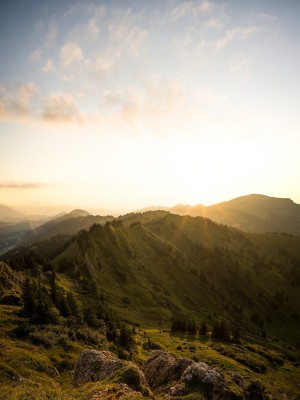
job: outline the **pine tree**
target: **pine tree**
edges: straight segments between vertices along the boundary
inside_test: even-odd
[[[89,326],[93,328],[98,328],[99,326],[99,322],[95,308],[91,307],[90,305],[86,304],[83,309],[83,318],[85,323]]]
[[[59,291],[57,296],[58,298],[58,308],[60,313],[62,317],[67,318],[71,316],[71,312],[67,302],[66,297],[63,293],[60,292]]]
[[[71,292],[68,292],[66,302],[67,300],[67,305],[70,311],[70,316],[74,321],[75,322],[79,324],[82,324],[83,320],[83,318],[81,310],[79,304]]]
[[[127,325],[123,324],[122,324],[120,328],[120,334],[118,338],[118,344],[128,351],[131,352],[133,352],[135,346],[135,342],[133,336],[132,330]]]
[[[197,332],[197,328],[194,320],[189,320],[188,323],[188,328],[187,330],[190,334],[195,335]]]
[[[23,307],[21,312],[25,317],[29,317],[33,312],[35,307],[34,294],[33,295],[34,288],[29,278],[26,278],[22,288],[22,297]]]
[[[206,323],[206,322],[207,321],[203,320],[200,327],[199,332],[200,335],[206,335],[208,330]]]
[[[57,307],[58,305],[58,292],[56,280],[57,279],[56,274],[54,270],[52,270],[50,281],[51,287],[50,296],[53,302]]]
[[[229,340],[230,338],[229,332],[227,324],[223,318],[222,320],[217,322],[213,327],[211,337],[214,339],[225,340]]]

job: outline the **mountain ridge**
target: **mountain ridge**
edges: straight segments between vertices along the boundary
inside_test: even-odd
[[[273,331],[280,335],[293,336],[293,330],[287,333],[287,328],[276,322],[283,321],[286,326],[294,326],[295,322],[293,316],[300,304],[297,288],[300,282],[299,268],[300,262],[300,238],[284,235],[247,233],[233,228],[218,224],[204,217],[179,216],[165,211],[149,211],[145,213],[132,214],[103,224],[93,224],[88,231],[81,231],[63,244],[53,238],[11,251],[3,256],[4,260],[19,271],[27,265],[41,265],[45,268],[53,268],[59,273],[63,273],[86,284],[86,290],[101,293],[107,298],[113,308],[126,319],[146,323],[159,324],[171,319],[172,315],[187,313],[190,317],[198,314],[203,319],[215,313],[234,320],[244,318],[245,327],[251,331],[260,331],[264,328],[250,320],[253,313],[257,314],[258,321],[263,321]],[[276,295],[281,291],[285,292],[279,305]],[[53,239],[53,250],[48,250]],[[284,301],[288,292],[290,301]],[[267,322],[271,314],[273,323]]]
[[[209,206],[198,204],[194,206],[180,204],[170,207],[150,206],[137,211],[136,213],[146,213],[151,210],[169,212],[180,215],[189,215],[195,217],[200,216],[208,218],[218,223],[237,228],[244,231],[260,233],[271,232],[285,233],[300,236],[300,205],[295,203],[290,198],[277,198],[259,194],[252,194],[239,197],[220,203]],[[92,224],[97,223],[105,223],[117,218],[113,215],[104,216],[94,215],[83,209],[75,209],[67,213],[60,214],[55,217],[50,218],[45,216],[31,218],[23,215],[20,221],[0,221],[0,254],[18,245],[46,239],[59,234],[73,235],[82,229],[89,229]],[[135,213],[131,213],[119,216],[118,219],[125,219]]]
[[[235,227],[245,231],[261,233],[268,232],[281,232],[291,234],[300,235],[300,205],[288,198],[279,198],[258,194],[252,194],[241,196],[227,201],[207,206],[199,204],[193,206],[180,204],[166,209],[175,214],[182,215],[201,216],[209,218],[216,222]]]

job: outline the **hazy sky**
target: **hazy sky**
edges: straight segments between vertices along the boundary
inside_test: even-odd
[[[75,206],[128,210],[151,205],[173,205],[179,203],[210,204],[253,192],[279,197],[289,197],[300,204],[300,0],[230,0],[224,1],[196,0],[124,1],[0,0],[0,203],[15,205],[37,203],[71,204]]]

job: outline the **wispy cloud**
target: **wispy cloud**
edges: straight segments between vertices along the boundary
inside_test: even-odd
[[[54,67],[53,60],[50,58],[49,57],[46,61],[46,62],[42,68],[42,71],[47,73],[52,72],[54,71]]]
[[[260,20],[266,21],[269,22],[275,22],[279,20],[278,16],[276,16],[269,14],[263,13],[259,13],[261,14],[257,14],[257,18]]]
[[[15,107],[20,111],[26,113],[30,110],[32,97],[38,92],[38,88],[36,84],[34,82],[30,82],[26,84],[25,84],[20,87],[18,95],[15,103]]]
[[[74,97],[69,94],[65,93],[52,93],[44,98],[43,105],[43,111],[42,116],[46,121],[53,122],[79,122],[80,118],[80,114],[78,109],[76,105]]]
[[[130,53],[133,55],[137,55],[144,41],[147,36],[147,31],[137,26],[131,25],[127,23],[123,23],[119,24],[114,24],[110,25],[109,29],[111,46],[116,47],[122,52],[125,50],[126,54]]]
[[[54,45],[59,33],[59,29],[57,25],[53,23],[51,23],[48,27],[48,28],[45,35],[44,41],[44,45],[47,49],[48,48]]]
[[[102,73],[107,73],[112,71],[115,65],[116,61],[118,57],[105,57],[99,56],[96,58],[95,65],[95,70]]]
[[[94,39],[96,39],[100,31],[100,28],[99,28],[97,23],[95,19],[93,18],[94,19],[90,19],[87,26],[87,31],[89,35],[90,36]]]
[[[8,106],[8,102],[6,98],[0,98],[0,121],[8,121],[10,118],[10,114]]]
[[[29,62],[34,63],[38,62],[41,59],[42,53],[41,49],[37,49],[33,51],[32,52],[29,56],[28,59]]]
[[[222,28],[223,26],[223,24],[220,18],[213,18],[206,21],[205,21],[203,25],[205,29],[217,29],[217,30]]]
[[[48,94],[43,97],[40,96],[35,99],[35,102],[32,101],[33,97],[38,93],[39,88],[32,82],[22,85],[18,88],[4,88],[0,93],[0,121],[12,121],[16,123],[41,124],[49,123],[54,124],[59,123],[68,124],[72,123],[75,124],[82,123],[83,117],[79,111],[74,97],[70,94],[62,92]]]
[[[190,17],[197,18],[200,14],[211,11],[212,9],[216,7],[215,3],[212,2],[207,0],[203,0],[199,1],[185,1],[181,2],[178,6],[174,7],[171,12],[171,17],[173,21],[176,21],[182,18],[186,17]]]
[[[32,100],[34,96],[38,93],[38,89],[37,85],[33,82],[29,82],[18,87],[2,86],[0,92],[0,120],[9,120],[16,116],[22,119],[26,118],[28,114],[32,113]]]
[[[227,30],[225,36],[218,40],[217,41],[215,45],[215,48],[218,52],[227,46],[232,42],[237,40],[239,41],[247,39],[251,37],[260,31],[260,28],[257,26],[252,26],[248,27],[237,27],[233,29]]]
[[[229,72],[232,74],[236,75],[245,79],[249,79],[250,75],[250,62],[248,57],[242,56],[237,56],[230,60],[229,65]]]
[[[47,186],[47,185],[42,183],[24,182],[0,182],[0,188],[3,189],[39,189]]]
[[[69,40],[68,40],[61,49],[60,53],[60,57],[61,63],[63,67],[67,67],[76,62],[80,62],[83,58],[83,54],[81,48],[75,41]]]
[[[184,87],[180,84],[175,82],[171,83],[162,82],[161,78],[156,78],[147,82],[146,82],[142,90],[139,88],[132,88],[128,91],[107,92],[105,96],[105,106],[111,118],[114,114],[119,122],[126,122],[132,124],[143,121],[149,118],[153,119],[154,122],[156,118],[166,118],[172,114],[175,114],[179,112],[182,105],[184,94]]]

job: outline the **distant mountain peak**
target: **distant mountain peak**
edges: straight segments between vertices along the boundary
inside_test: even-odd
[[[71,212],[67,214],[67,216],[74,217],[83,217],[91,215],[90,213],[84,210],[80,209],[75,209],[71,211]]]
[[[14,209],[10,207],[5,204],[0,204],[0,221],[7,222],[17,222],[21,220],[24,216],[24,214],[15,209]]]

